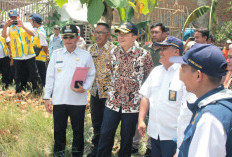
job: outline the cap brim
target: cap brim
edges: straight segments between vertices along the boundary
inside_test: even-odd
[[[161,42],[157,42],[152,45],[156,46],[173,46],[173,45],[165,41]]]
[[[72,35],[76,35],[76,33],[65,33],[61,34],[61,36]]]
[[[169,61],[172,63],[178,63],[183,64],[187,64],[183,59],[183,57],[181,56],[173,56],[169,58]]]
[[[132,31],[121,28],[117,28],[115,31],[115,33],[119,32],[128,33]]]

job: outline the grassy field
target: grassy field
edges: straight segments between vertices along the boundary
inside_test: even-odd
[[[6,91],[0,91],[0,157],[37,157],[52,156],[53,140],[53,126],[52,115],[47,113],[44,107],[43,100],[39,97],[32,94],[28,92],[23,92],[16,95],[12,87]],[[84,156],[90,152],[91,146],[91,140],[93,133],[90,115],[88,105],[87,107],[85,118],[85,145]],[[67,131],[67,137],[66,156],[71,156],[71,152],[72,130],[69,123]],[[115,143],[113,149],[113,156],[117,156],[117,152],[119,151],[120,143],[120,128],[118,128],[115,139]],[[145,152],[146,147],[145,139],[142,140],[140,146],[141,147],[138,154],[133,155],[134,157],[138,157]]]

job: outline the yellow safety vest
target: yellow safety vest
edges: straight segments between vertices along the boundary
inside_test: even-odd
[[[10,40],[12,56],[14,58],[18,58],[22,57],[23,53],[25,55],[29,55],[34,54],[34,50],[33,50],[31,37],[24,29],[20,27],[19,30],[15,27],[17,26],[11,26],[10,29]]]
[[[33,46],[36,46],[38,48],[43,48],[42,47],[40,44],[39,31],[44,31],[45,33],[45,30],[41,27],[39,27],[36,32],[33,40]],[[42,49],[41,50],[38,55],[35,59],[39,61],[46,61],[46,54],[44,50]]]
[[[6,44],[6,42],[5,38],[4,38],[0,36],[0,45],[3,49],[3,53],[4,51],[3,55],[5,56],[9,56],[9,50]]]

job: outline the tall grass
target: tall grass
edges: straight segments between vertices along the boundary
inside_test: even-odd
[[[47,113],[45,110],[42,99],[33,95],[29,93],[25,93],[17,94],[11,91],[0,91],[0,157],[40,157],[54,156],[52,155],[54,141],[53,138],[53,124],[52,115]],[[85,138],[85,145],[84,156],[90,152],[92,146],[91,141],[93,133],[90,114],[87,106],[85,117],[85,128],[84,132]],[[72,130],[69,122],[67,130],[67,135],[66,156],[71,156],[72,134]],[[113,150],[113,156],[116,156],[120,146],[120,126],[116,132],[115,143]],[[141,148],[140,153],[144,153],[145,149],[144,139],[141,144]],[[142,156],[137,154],[136,156]]]

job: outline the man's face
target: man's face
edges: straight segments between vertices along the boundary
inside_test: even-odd
[[[165,38],[165,33],[163,33],[160,26],[157,26],[151,29],[151,39],[153,43],[158,42],[162,42]]]
[[[107,31],[106,27],[102,25],[98,25],[95,30],[94,34],[95,40],[98,46],[100,47],[104,46],[107,41],[107,40],[110,36],[110,32]]]
[[[62,36],[63,42],[64,44],[67,49],[71,49],[76,47],[76,42],[78,41],[78,37],[75,35],[64,35]]]
[[[174,47],[172,46],[161,46],[160,48],[159,55],[160,53],[160,58],[159,62],[164,66],[167,68],[171,66],[173,64],[169,62],[169,58],[173,56],[178,56],[179,54],[178,50]]]
[[[54,28],[53,31],[56,36],[59,35],[60,31],[60,29]]]
[[[228,51],[229,49],[229,47],[231,43],[226,43],[225,46]]]
[[[181,81],[183,81],[186,87],[186,89],[189,93],[190,92],[194,93],[194,88],[192,87],[196,86],[194,84],[196,79],[195,78],[197,74],[197,70],[195,73],[192,69],[190,65],[186,64],[182,64],[180,68],[179,77]]]
[[[11,16],[10,19],[13,20],[17,20],[18,17],[16,16]]]
[[[128,33],[118,32],[118,41],[121,47],[125,49],[129,48],[133,46],[135,41],[137,37],[137,36],[131,33]]]
[[[198,43],[203,43],[201,44],[206,43],[207,43],[207,38],[205,35],[203,38],[202,33],[198,32],[195,32],[194,34],[195,42]]]
[[[227,69],[230,71],[232,71],[232,49],[230,49],[228,53],[227,64]]]

